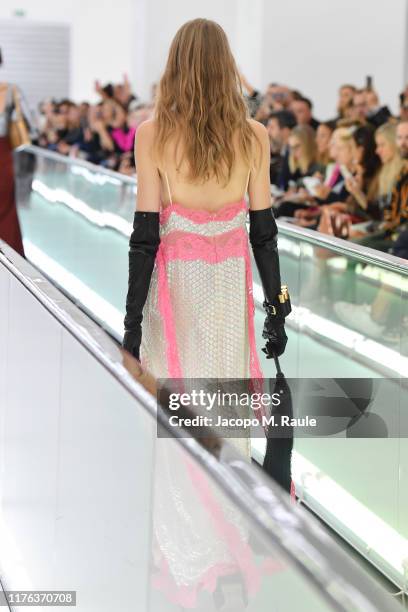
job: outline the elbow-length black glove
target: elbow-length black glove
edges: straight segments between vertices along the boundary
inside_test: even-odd
[[[290,301],[288,297],[282,304],[281,281],[279,259],[277,245],[277,236],[278,230],[272,208],[260,210],[249,210],[249,216],[250,224],[249,237],[255,260],[263,288],[265,300],[263,304],[267,314],[265,321],[262,335],[267,341],[264,351],[269,358],[282,355],[286,347],[287,339],[284,326],[285,322],[285,317],[290,311]]]
[[[122,346],[136,358],[141,359],[139,354],[142,334],[141,329],[142,313],[147,297],[156,256],[160,241],[160,235],[159,212],[136,211],[134,215],[133,230],[129,242],[129,269],[128,290],[126,302],[126,315],[124,321],[125,331]]]

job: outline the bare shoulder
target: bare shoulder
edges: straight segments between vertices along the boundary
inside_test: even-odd
[[[142,122],[137,128],[134,143],[134,150],[135,156],[140,166],[140,162],[144,159],[149,160],[150,163],[153,158],[156,123],[153,119],[149,119]]]
[[[252,119],[248,119],[248,122],[255,135],[262,140],[268,137],[268,132],[266,128],[263,124],[256,120],[251,118]]]
[[[137,129],[136,134],[136,138],[139,142],[151,142],[154,138],[156,127],[156,121],[153,119],[147,119],[140,124]]]

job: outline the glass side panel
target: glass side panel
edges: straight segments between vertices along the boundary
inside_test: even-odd
[[[407,432],[406,409],[408,398],[406,386],[402,384],[407,376],[406,324],[408,277],[375,265],[364,263],[356,257],[340,255],[333,250],[305,242],[301,243],[283,232],[281,250],[282,269],[290,273],[295,258],[300,281],[295,290],[297,298],[289,324],[296,333],[296,361],[288,371],[288,375],[303,379],[306,389],[309,381],[319,378],[361,379],[360,386],[373,399],[361,407],[361,419],[344,431],[334,431],[330,436],[295,439],[293,458],[293,473],[298,495],[337,531],[402,587],[404,583],[404,561],[408,547],[406,521],[408,502],[403,486],[407,467],[408,439],[399,432]],[[365,426],[370,420],[373,424],[374,437],[367,437]],[[303,407],[305,413],[313,414],[313,406]],[[274,368],[269,364],[268,374],[274,377]],[[375,385],[378,380],[382,381],[382,387]]]
[[[184,448],[172,439],[157,439],[155,420],[90,351],[63,327],[19,281],[0,265],[0,319],[6,326],[0,353],[0,372],[7,371],[7,376],[0,376],[0,457],[1,465],[0,510],[0,570],[3,587],[8,590],[75,591],[77,612],[110,612],[114,611],[167,612],[184,609],[193,609],[207,612],[225,610],[262,612],[273,609],[288,612],[298,609],[319,612],[332,609],[292,564],[284,560],[267,538],[259,536],[253,522]],[[57,610],[61,607],[50,605],[39,609]],[[18,603],[12,609],[24,610]]]
[[[287,325],[289,340],[287,349],[280,362],[286,376],[308,379],[328,377],[376,379],[393,378],[392,403],[378,399],[375,408],[394,437],[365,439],[358,436],[358,427],[352,437],[296,440],[293,467],[298,494],[324,519],[401,586],[404,582],[404,560],[407,556],[408,504],[406,475],[408,470],[408,447],[406,438],[397,439],[398,428],[404,424],[407,431],[406,390],[397,383],[408,375],[408,273],[390,271],[383,265],[367,264],[358,257],[347,252],[341,255],[329,247],[315,244],[282,228],[279,239],[282,277],[289,287],[294,308]],[[80,166],[45,158],[39,155],[31,191],[21,200],[19,210],[27,254],[30,260],[58,283],[120,338],[123,330],[124,305],[127,287],[127,249],[134,207],[135,185]],[[275,376],[273,362],[262,354],[263,299],[257,271],[253,265],[254,293],[257,303],[255,323],[258,351],[265,376]],[[261,462],[265,441],[256,438],[253,442],[254,456]]]

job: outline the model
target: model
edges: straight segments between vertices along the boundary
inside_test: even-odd
[[[160,83],[154,118],[143,123],[138,130],[135,143],[135,155],[138,181],[137,202],[129,253],[129,278],[123,346],[137,358],[156,378],[263,378],[256,348],[254,326],[254,310],[245,193],[249,195],[249,237],[264,291],[266,315],[263,336],[267,340],[265,350],[268,357],[284,353],[287,340],[284,326],[287,309],[282,293],[277,246],[277,227],[271,207],[269,176],[269,142],[266,127],[250,118],[242,93],[239,74],[224,31],[217,23],[198,18],[180,28],[172,43],[164,73]]]
[[[239,75],[224,31],[217,23],[197,18],[183,25],[172,42],[166,68],[160,83],[154,118],[142,124],[136,134],[135,153],[138,184],[136,209],[129,253],[129,280],[123,345],[157,378],[184,378],[201,378],[263,379],[255,343],[254,308],[245,194],[249,194],[250,240],[265,293],[266,320],[264,328],[267,356],[283,354],[287,340],[284,327],[287,304],[281,291],[276,225],[271,208],[269,177],[269,140],[265,126],[249,119],[241,88]],[[197,607],[201,597],[210,591],[216,610],[241,610],[260,585],[260,577],[249,542],[250,535],[246,524],[214,484],[201,479],[191,460],[172,439],[158,438],[155,442],[153,534],[154,585],[170,602],[185,607]],[[249,436],[230,439],[250,459]],[[204,528],[199,535],[196,525]]]
[[[19,222],[17,213],[15,197],[14,175],[12,149],[9,134],[11,120],[16,106],[16,101],[21,99],[21,90],[16,86],[6,82],[0,82],[0,192],[0,238],[12,247],[15,251],[24,256],[24,252]],[[23,116],[30,128],[29,120],[26,111]],[[0,50],[0,66],[2,61]]]

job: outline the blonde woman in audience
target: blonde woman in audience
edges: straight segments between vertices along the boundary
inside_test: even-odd
[[[346,177],[352,173],[354,165],[355,147],[353,136],[353,127],[338,127],[333,133],[330,141],[329,154],[334,163],[327,167],[324,183],[315,189],[316,197],[323,203],[344,202],[348,195],[348,192],[345,185]]]
[[[388,207],[391,200],[392,193],[394,186],[404,164],[397,147],[396,140],[396,125],[392,122],[388,122],[377,129],[375,134],[376,146],[376,151],[381,160],[382,164],[379,175],[378,186],[378,195],[380,208]]]
[[[315,135],[315,131],[309,125],[297,125],[292,131],[289,141],[289,169],[290,171],[289,180],[295,181],[306,176],[311,176],[320,169],[317,162],[317,149]]]
[[[331,160],[330,149],[330,143],[333,132],[335,128],[335,122],[329,121],[327,122],[322,122],[318,127],[316,133],[317,159],[318,163],[326,168]]]
[[[303,179],[317,175],[321,176],[324,171],[324,167],[317,162],[317,149],[314,129],[307,125],[297,125],[293,129],[289,137],[288,143],[289,149],[289,156],[284,161],[281,173],[280,180],[285,193],[281,201],[275,206],[275,217],[292,217],[295,211],[307,208],[309,201],[313,200],[313,196],[305,188]]]

